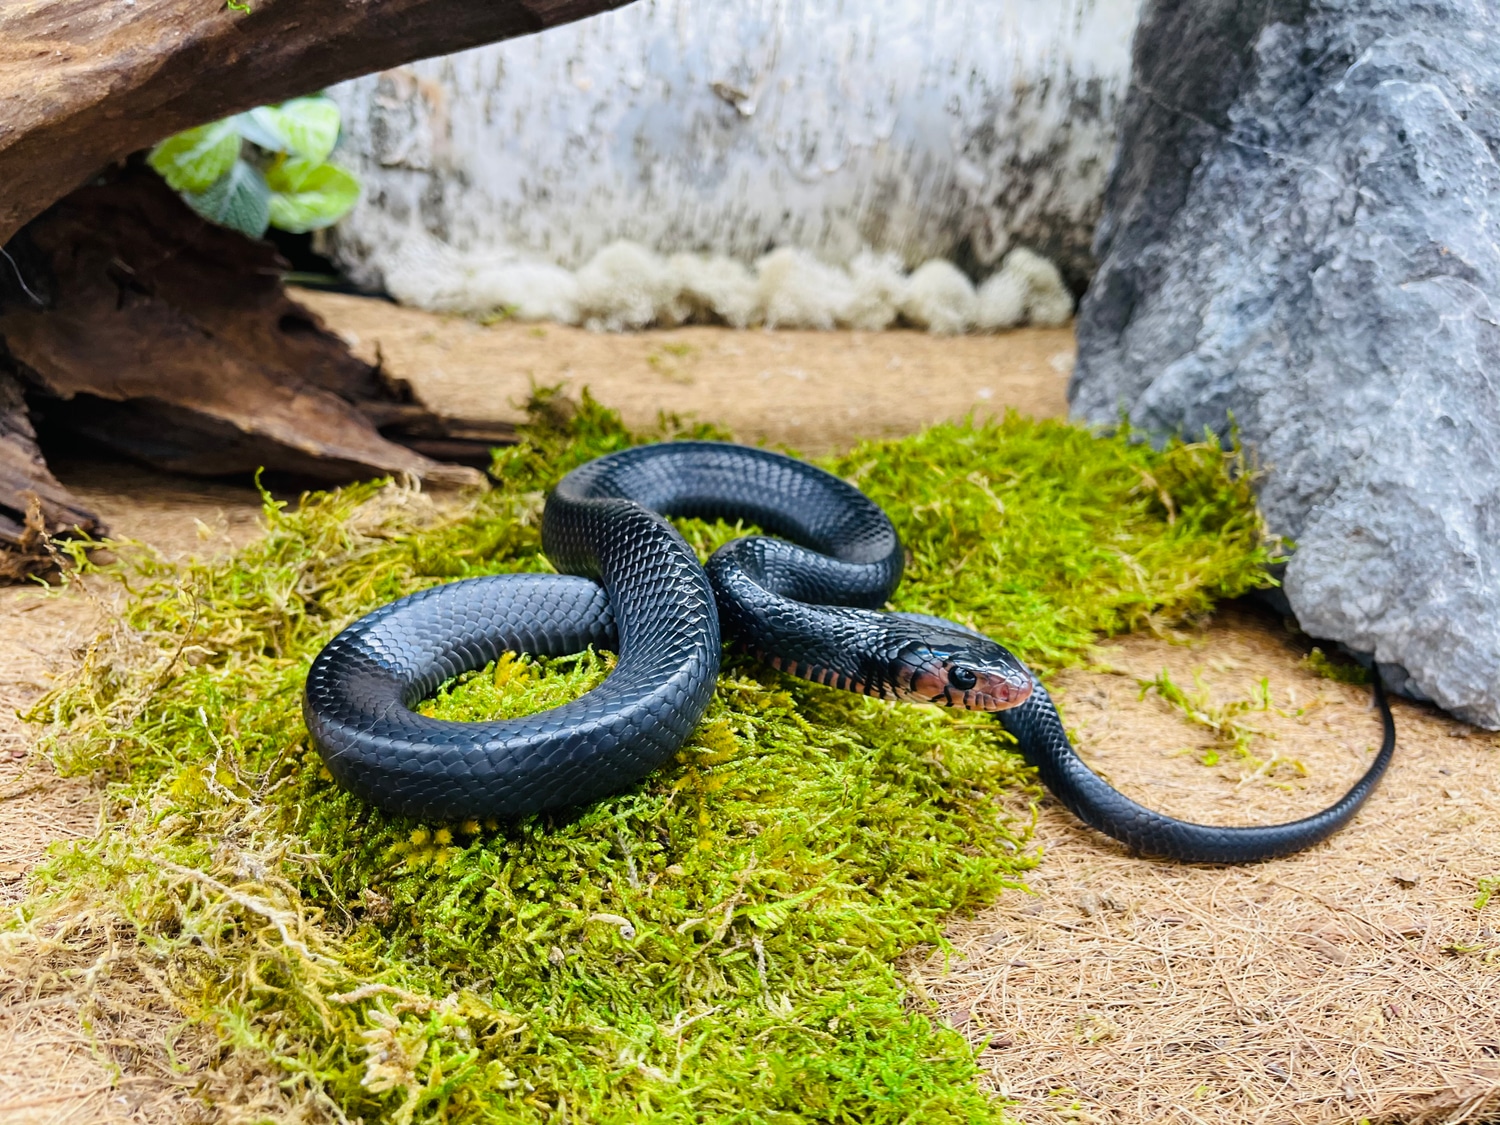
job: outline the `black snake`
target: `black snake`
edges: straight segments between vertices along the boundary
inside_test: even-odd
[[[752,448],[712,442],[677,442],[638,447],[592,461],[566,475],[545,503],[542,547],[560,575],[501,575],[432,587],[376,610],[340,633],[314,660],[303,697],[306,722],[328,768],[340,783],[388,811],[435,820],[506,817],[591,802],[624,788],[670,760],[689,736],[714,693],[723,632],[737,644],[792,675],[875,696],[996,712],[1048,789],[1082,821],[1145,854],[1198,862],[1249,862],[1292,853],[1327,837],[1347,822],[1376,785],[1395,750],[1394,724],[1377,679],[1375,691],[1384,723],[1383,747],[1362,778],[1336,804],[1303,820],[1266,827],[1213,827],[1168,818],[1129,800],[1092,772],[1075,753],[1047,691],[1009,651],[977,633],[939,618],[878,612],[900,580],[904,550],[886,514],[852,485],[791,457]],[[519,719],[466,723],[424,717],[411,709],[443,682],[511,651],[564,656],[591,645],[617,651],[617,665],[600,687],[560,707]],[[704,567],[665,516],[744,520],[772,534],[738,539],[719,549]]]

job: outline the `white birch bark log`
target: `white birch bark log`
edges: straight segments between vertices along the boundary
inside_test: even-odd
[[[328,240],[337,258],[360,282],[401,290],[395,274],[440,251],[453,264],[522,259],[575,270],[615,239],[630,239],[658,251],[724,254],[746,263],[778,246],[800,247],[827,262],[846,265],[863,248],[896,255],[908,269],[930,258],[948,258],[976,277],[991,271],[1010,247],[1023,244],[1055,260],[1075,286],[1093,269],[1089,249],[1129,73],[1129,48],[1140,0],[716,0],[644,0],[630,7],[540,35],[397,68],[334,88],[346,116],[341,156],[365,181],[364,199]]]

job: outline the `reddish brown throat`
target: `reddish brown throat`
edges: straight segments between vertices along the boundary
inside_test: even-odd
[[[1033,681],[1029,675],[1005,668],[992,670],[963,665],[928,664],[914,669],[907,684],[898,689],[897,696],[904,700],[968,710],[994,712],[1008,710],[1025,702],[1032,695]]]

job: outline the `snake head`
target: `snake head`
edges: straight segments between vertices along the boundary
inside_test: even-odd
[[[978,711],[1003,711],[1024,703],[1032,694],[1033,680],[1028,669],[1005,648],[983,637],[973,635],[952,641],[934,638],[908,646],[901,654],[895,694],[903,700]]]

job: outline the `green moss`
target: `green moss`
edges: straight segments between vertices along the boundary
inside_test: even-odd
[[[1370,684],[1370,674],[1368,670],[1353,660],[1343,659],[1333,660],[1319,648],[1314,646],[1302,661],[1303,665],[1313,672],[1327,679],[1342,683],[1361,685]]]
[[[1214,744],[1191,751],[1204,766],[1218,766],[1224,752],[1249,771],[1241,780],[1261,779],[1283,788],[1291,788],[1279,775],[1307,776],[1308,770],[1302,762],[1274,751],[1266,758],[1259,757],[1252,750],[1258,739],[1275,739],[1274,735],[1246,721],[1247,717],[1271,712],[1274,708],[1268,678],[1261,677],[1250,697],[1217,702],[1196,671],[1193,689],[1188,691],[1175,682],[1165,667],[1151,680],[1138,680],[1141,698],[1152,692],[1179,712],[1186,722],[1211,733]]]
[[[1473,903],[1473,910],[1478,911],[1485,909],[1500,889],[1500,876],[1482,878],[1477,882],[1477,895]]]
[[[26,915],[71,910],[136,934],[143,966],[196,1018],[271,1072],[286,1095],[326,1116],[401,1121],[977,1122],[1003,1120],[1003,1108],[980,1093],[968,1045],[910,1003],[892,960],[919,943],[940,943],[943,918],[989,902],[1028,869],[1027,775],[989,718],[885,703],[805,684],[731,656],[706,719],[675,765],[590,809],[513,824],[422,825],[379,814],[335,787],[306,741],[298,696],[311,656],[343,625],[377,605],[433,582],[496,572],[547,569],[536,532],[543,490],[571,467],[636,440],[605,410],[542,399],[524,445],[497,454],[498,487],[446,516],[400,487],[373,483],[266,507],[267,535],[228,560],[170,565],[144,556],[112,572],[132,590],[120,627],[38,711],[58,762],[110,778],[107,822],[98,836],[60,851],[39,878]],[[1082,659],[1099,634],[1176,620],[1263,582],[1267,545],[1238,459],[1207,443],[1163,449],[1012,416],[997,424],[940,426],[907,440],[867,444],[827,463],[887,506],[912,551],[898,606],[952,616],[1000,636],[1043,673]],[[447,685],[423,709],[456,719],[519,713],[573,697],[606,674],[607,654],[552,660],[508,658]],[[704,551],[738,529],[685,522],[687,536]]]
[[[1270,712],[1272,705],[1268,678],[1261,678],[1253,697],[1217,703],[1196,672],[1192,692],[1185,690],[1172,679],[1167,669],[1163,669],[1153,680],[1139,680],[1141,698],[1152,692],[1182,714],[1185,720],[1212,733],[1217,746],[1204,749],[1199,756],[1204,765],[1213,766],[1220,762],[1220,750],[1224,750],[1258,768],[1264,764],[1249,751],[1254,740],[1265,732],[1242,720],[1245,715]]]

